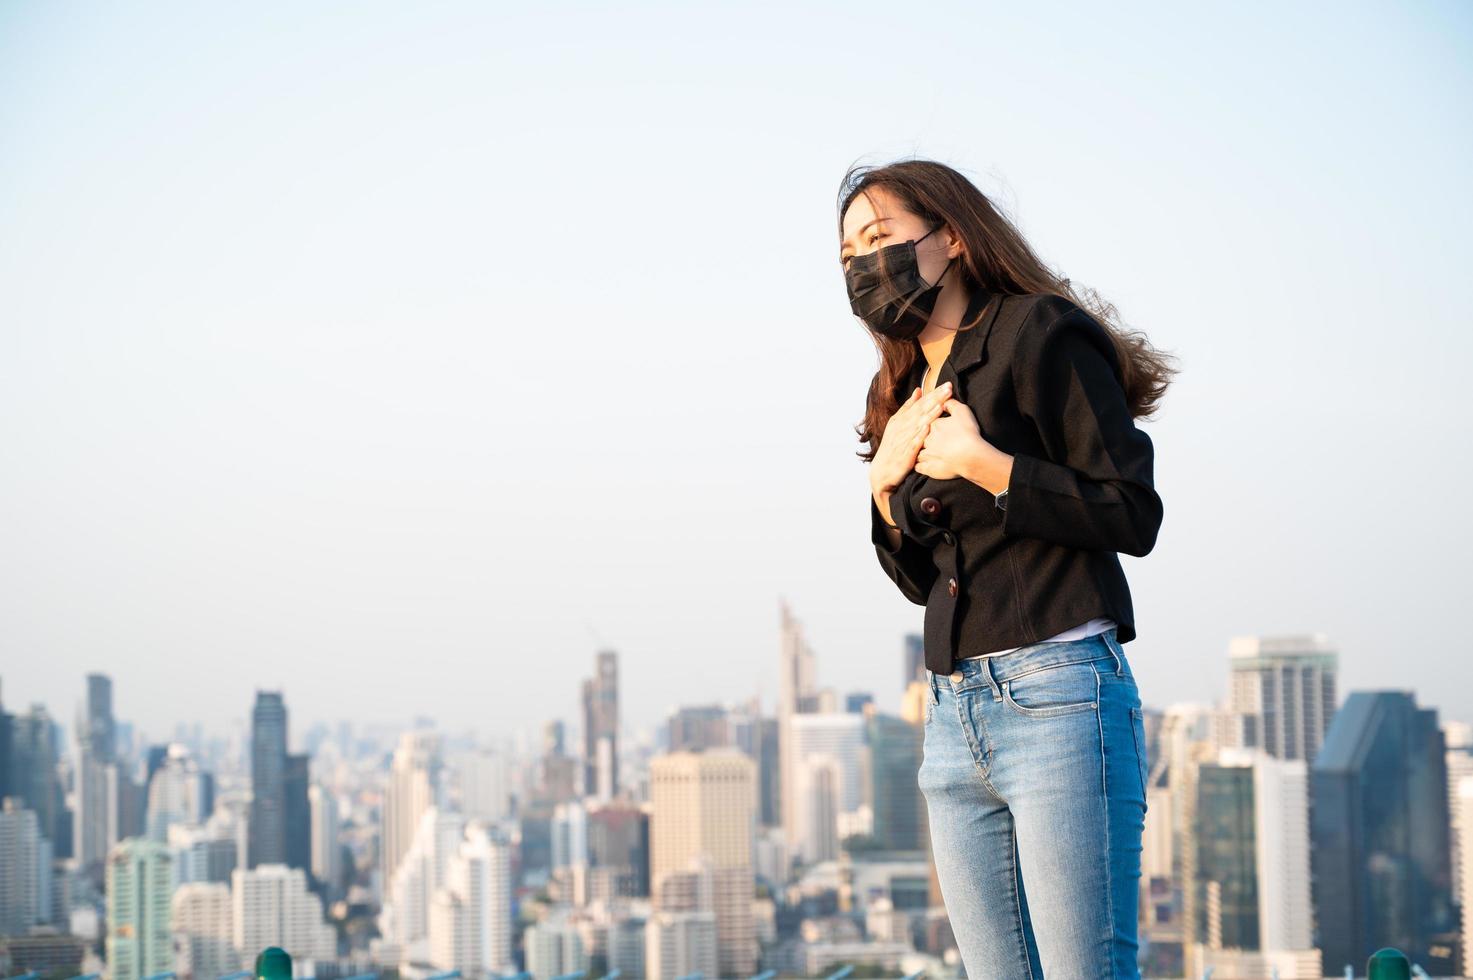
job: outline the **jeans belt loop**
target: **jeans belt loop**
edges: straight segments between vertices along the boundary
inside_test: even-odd
[[[992,691],[995,702],[1002,702],[1002,697],[1001,689],[994,673],[994,662],[996,658],[992,657],[986,657],[982,659],[981,665]]]
[[[935,672],[928,670],[928,683],[931,699],[933,705],[939,705],[939,691]]]

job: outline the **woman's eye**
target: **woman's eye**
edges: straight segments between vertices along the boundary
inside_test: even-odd
[[[885,237],[880,233],[873,233],[869,239],[869,244],[872,244],[877,241],[882,237]]]

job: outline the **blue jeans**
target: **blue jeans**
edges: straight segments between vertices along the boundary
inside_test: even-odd
[[[994,658],[962,661],[953,675],[931,675],[919,785],[926,801],[939,884],[966,972],[970,980],[1137,978],[1137,908],[1147,769],[1141,701],[1123,650],[1114,629],[1085,639],[1037,643]]]

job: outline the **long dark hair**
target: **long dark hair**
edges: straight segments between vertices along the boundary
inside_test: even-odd
[[[1176,369],[1169,364],[1176,357],[1153,347],[1142,332],[1122,326],[1115,307],[1088,287],[1074,288],[1069,279],[1056,275],[1038,257],[1018,230],[970,180],[951,167],[931,160],[909,159],[884,165],[851,167],[841,182],[838,204],[839,233],[842,238],[844,216],[856,196],[880,187],[900,205],[932,225],[945,223],[962,242],[957,272],[969,294],[979,286],[1003,294],[1049,293],[1069,299],[1100,322],[1114,343],[1122,371],[1127,404],[1133,417],[1150,418],[1157,409]],[[922,353],[916,340],[896,340],[869,330],[882,361],[870,385],[863,423],[857,427],[859,441],[868,443],[868,451],[857,454],[867,462],[874,458],[886,423],[909,393],[898,390]]]

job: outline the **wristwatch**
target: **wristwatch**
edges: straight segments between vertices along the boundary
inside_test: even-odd
[[[1006,511],[1007,507],[1007,502],[1008,488],[1003,488],[1005,489],[994,495],[996,507],[1001,510]]]

